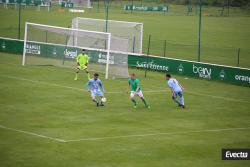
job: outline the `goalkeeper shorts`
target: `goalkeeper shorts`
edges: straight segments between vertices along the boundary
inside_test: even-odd
[[[77,69],[83,70],[87,69],[87,66],[83,65],[80,65],[76,67],[79,68]]]

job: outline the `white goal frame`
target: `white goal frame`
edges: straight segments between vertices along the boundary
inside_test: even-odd
[[[62,45],[60,44],[53,43],[49,43],[34,41],[27,41],[27,38],[28,26],[31,25],[43,27],[55,28],[65,30],[71,30],[79,32],[95,33],[100,34],[106,34],[108,36],[108,40],[107,47],[106,49],[102,49],[92,48],[79,46],[75,46],[67,45],[70,47],[76,47],[82,49],[97,51],[102,51],[107,53],[106,67],[105,72],[105,79],[108,79],[109,73],[109,65],[110,53],[111,37],[111,33],[109,33],[101,32],[97,31],[81,30],[69,28],[55,26],[40,24],[28,22],[25,22],[24,42],[23,53],[22,62],[22,66],[25,66],[26,56],[26,50],[27,42],[32,42],[36,43],[45,44]]]
[[[118,23],[125,24],[123,23],[130,24],[134,24],[139,25],[141,26],[139,40],[140,38],[139,51],[140,52],[136,52],[134,53],[141,54],[142,54],[143,36],[143,23],[137,22],[120,21],[118,20],[107,20],[108,24],[108,26],[113,23]],[[88,20],[99,21],[99,22],[101,21],[105,23],[107,21],[104,19],[99,19],[89,18],[79,17],[75,17],[74,19],[73,17],[72,24],[73,27],[73,20],[76,19],[76,24],[77,22],[76,29],[79,29],[78,24],[79,26],[79,20]],[[113,33],[111,32],[110,32],[111,34]],[[128,52],[131,53],[133,52]]]

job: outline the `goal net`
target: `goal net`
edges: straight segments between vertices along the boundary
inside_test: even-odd
[[[109,20],[107,21],[102,19],[98,19],[86,18],[77,17],[72,20],[72,28],[77,29],[81,29],[95,31],[106,32],[111,33],[111,50],[116,51],[128,52],[133,53],[137,53],[141,54],[142,52],[142,47],[143,29],[143,25],[142,23],[130,22],[121,21]]]
[[[90,71],[94,71],[102,73],[105,73],[105,78],[112,77],[128,77],[128,56],[123,53],[113,52],[110,50],[111,44],[111,34],[97,31],[82,30],[46,25],[31,23],[26,22],[25,27],[23,58],[22,65],[57,66],[75,68],[76,64],[76,56],[80,53],[82,49],[86,49],[87,53],[90,58],[88,67]]]

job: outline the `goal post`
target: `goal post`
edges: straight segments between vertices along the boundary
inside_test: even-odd
[[[27,22],[25,23],[24,44],[22,63],[23,66],[28,65],[50,66],[54,66],[67,67],[74,68],[76,64],[75,61],[76,56],[80,53],[82,49],[86,49],[90,58],[89,67],[90,71],[94,71],[104,73],[107,80],[110,76],[117,77],[128,77],[128,67],[127,56],[126,54],[113,52],[110,50],[111,46],[111,34],[109,33],[95,31],[75,29],[48,25],[39,24]]]
[[[23,52],[22,65],[23,67],[25,65],[26,51],[27,36],[27,32],[28,24],[30,23],[25,22],[25,26],[24,39],[24,43]]]
[[[107,51],[108,49],[107,56],[106,62],[107,60],[106,65],[105,79],[109,79],[108,78],[109,74],[108,76],[109,72],[109,66],[110,62],[109,64],[110,54],[110,50],[111,38],[111,34],[109,34]]]

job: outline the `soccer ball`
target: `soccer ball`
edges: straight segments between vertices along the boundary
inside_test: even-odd
[[[104,104],[107,100],[104,96],[102,99],[101,97],[101,100]]]

